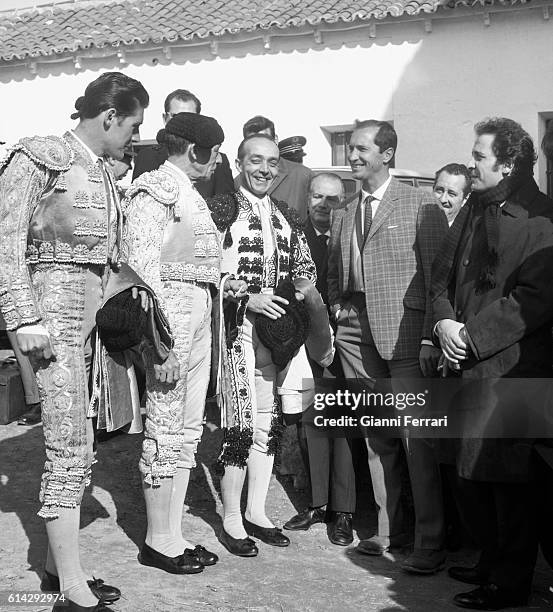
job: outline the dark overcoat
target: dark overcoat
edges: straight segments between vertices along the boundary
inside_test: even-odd
[[[485,230],[482,209],[469,199],[469,215],[455,220],[465,224],[455,248],[455,256],[451,259],[452,244],[445,241],[434,263],[431,294],[434,324],[443,319],[452,319],[464,323],[470,339],[471,352],[468,360],[462,362],[461,374],[467,393],[461,395],[451,408],[471,412],[474,417],[458,442],[456,461],[459,476],[473,480],[495,482],[522,482],[531,478],[531,454],[535,439],[523,431],[526,413],[538,401],[543,409],[549,409],[541,396],[537,397],[539,385],[524,381],[505,381],[504,378],[551,378],[553,299],[553,201],[540,192],[534,180],[529,178],[501,207],[499,237],[499,261],[495,272],[496,286],[486,292],[477,291],[477,280],[480,276]],[[487,437],[489,432],[497,432],[504,425],[509,432],[506,414],[521,411],[521,436],[508,438]],[[437,274],[437,268],[447,259],[452,261],[449,279]]]

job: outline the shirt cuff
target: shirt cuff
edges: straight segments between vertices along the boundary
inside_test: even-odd
[[[426,338],[423,338],[421,341],[421,346],[434,346],[434,343],[430,340]]]
[[[27,335],[31,334],[38,335],[42,335],[46,336],[50,339],[50,335],[48,331],[43,325],[39,324],[32,324],[26,325],[21,327],[16,330],[16,334],[21,335]]]

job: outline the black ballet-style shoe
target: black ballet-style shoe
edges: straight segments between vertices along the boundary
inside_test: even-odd
[[[111,610],[104,602],[100,601],[94,606],[82,606],[72,601],[65,597],[63,601],[58,600],[52,609],[52,612],[112,612]]]
[[[281,529],[274,527],[270,528],[262,527],[251,522],[244,518],[244,527],[247,533],[252,536],[257,538],[267,544],[272,546],[283,547],[287,547],[290,543],[289,538],[283,534]]]
[[[87,583],[94,596],[102,602],[108,604],[114,603],[121,598],[121,591],[116,587],[103,583],[105,582],[101,579],[94,578],[87,581]],[[52,574],[45,570],[40,585],[40,590],[44,592],[60,592],[60,584],[59,577]]]
[[[254,557],[258,555],[258,549],[254,541],[249,538],[234,538],[227,533],[223,527],[219,535],[219,542],[232,554],[243,557]]]
[[[218,562],[219,558],[216,554],[211,552],[204,547],[200,545],[196,545],[194,549],[185,549],[184,553],[190,555],[194,556],[203,566],[210,566],[214,565]]]
[[[157,568],[172,574],[193,574],[202,572],[204,568],[203,564],[198,561],[193,551],[186,549],[182,554],[175,557],[170,557],[159,552],[144,543],[144,544],[138,556],[138,561],[143,565]]]

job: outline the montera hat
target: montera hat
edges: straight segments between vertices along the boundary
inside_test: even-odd
[[[158,132],[157,139],[160,144],[164,142],[166,134],[172,134],[182,138],[200,147],[210,149],[217,144],[221,144],[224,140],[224,134],[223,130],[219,124],[214,118],[196,113],[187,112],[183,112],[175,115],[169,120],[164,129]]]

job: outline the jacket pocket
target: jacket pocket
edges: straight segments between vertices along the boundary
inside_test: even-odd
[[[426,299],[424,296],[416,295],[412,295],[406,294],[403,300],[404,306],[415,310],[426,311]]]

